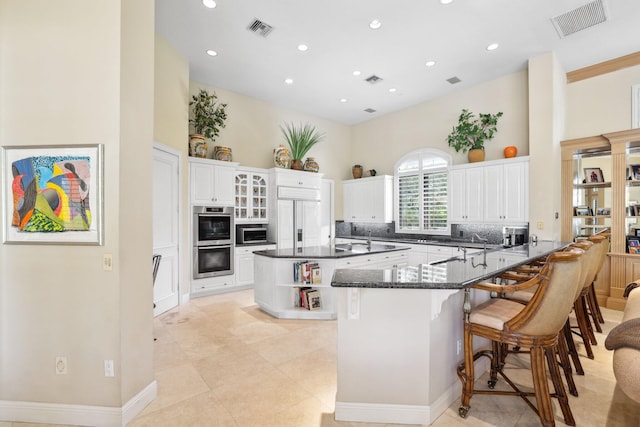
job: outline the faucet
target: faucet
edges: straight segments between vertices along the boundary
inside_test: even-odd
[[[483,242],[483,262],[476,265],[475,266],[474,261],[472,257],[472,267],[482,266],[487,267],[486,257],[487,251],[487,245],[488,239],[480,237],[476,232],[472,237],[472,242],[474,242],[476,238],[479,241]]]
[[[371,249],[371,236],[372,232],[373,231],[369,230],[368,235],[367,246],[367,250],[370,251]]]
[[[466,259],[467,253],[467,248],[464,248],[460,246],[458,246],[457,250],[463,252],[463,261],[465,262],[468,260]]]

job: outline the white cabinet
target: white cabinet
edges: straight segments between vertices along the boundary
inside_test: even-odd
[[[275,186],[299,187],[302,188],[314,188],[321,189],[321,182],[322,174],[310,172],[278,168],[272,168],[270,171]]]
[[[276,249],[276,245],[255,245],[251,246],[240,246],[235,248],[235,282],[236,286],[241,287],[251,285],[254,283],[254,262],[255,258],[254,253],[256,251]]]
[[[393,177],[387,175],[356,179],[343,181],[343,188],[344,202],[343,206],[345,222],[386,223],[393,221]]]
[[[516,223],[528,222],[528,162],[510,162],[510,163],[491,166],[484,168],[484,181],[485,195],[484,218],[485,222],[496,222],[501,223],[505,222]]]
[[[234,187],[235,163],[204,159],[195,159],[189,158],[190,174],[190,203],[194,205],[213,206],[234,206]]]
[[[235,196],[235,219],[236,223],[268,223],[268,186],[269,178],[266,170],[262,171],[255,169],[237,169],[235,173],[235,182],[234,186]]]
[[[449,173],[449,223],[457,223],[480,222],[483,220],[483,214],[482,207],[484,203],[483,194],[483,170],[479,167],[474,168],[469,168],[451,169]]]
[[[503,224],[524,223],[528,222],[529,185],[528,181],[529,177],[528,156],[519,158],[493,161],[477,164],[470,164],[451,167],[449,173],[449,223],[482,223]]]

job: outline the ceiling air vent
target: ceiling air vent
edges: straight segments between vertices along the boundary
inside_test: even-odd
[[[451,84],[455,84],[461,82],[461,80],[457,77],[454,76],[446,80]]]
[[[596,0],[591,2],[553,18],[551,20],[560,38],[562,38],[588,28],[607,21],[608,19],[608,11],[604,0]]]
[[[383,80],[383,79],[378,76],[374,75],[371,76],[365,79],[365,81],[371,84],[374,84]]]
[[[248,30],[257,34],[263,37],[267,37],[271,33],[274,28],[270,25],[256,18],[247,28]]]
[[[376,111],[376,110],[372,108],[368,108],[364,110],[365,112],[370,113],[375,113]]]

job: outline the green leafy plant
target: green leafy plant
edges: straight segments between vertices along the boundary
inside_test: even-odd
[[[285,123],[285,126],[280,126],[284,138],[290,147],[292,160],[302,160],[308,151],[316,144],[324,138],[324,134],[319,133],[316,128],[308,123],[297,127],[293,124]]]
[[[201,89],[198,95],[192,95],[192,101],[188,104],[193,107],[193,118],[188,121],[193,124],[194,130],[196,134],[201,134],[206,138],[213,140],[219,135],[219,130],[226,126],[225,121],[227,118],[226,108],[228,104],[216,102],[218,98],[215,93],[209,94],[206,90]]]
[[[498,120],[504,113],[489,114],[481,113],[476,118],[468,109],[463,109],[459,117],[457,126],[454,126],[452,132],[447,136],[448,145],[453,148],[458,152],[462,150],[465,154],[468,150],[475,149],[484,149],[485,142],[491,140],[497,130],[497,124]]]

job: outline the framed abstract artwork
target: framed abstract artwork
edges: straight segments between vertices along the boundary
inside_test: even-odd
[[[102,143],[93,145],[19,146],[5,146],[2,150],[3,177],[2,181],[3,213],[3,242],[21,244],[58,244],[103,245],[103,208]]]

